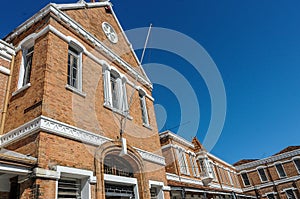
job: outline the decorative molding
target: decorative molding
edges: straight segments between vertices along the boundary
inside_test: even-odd
[[[171,180],[179,182],[189,183],[192,184],[203,185],[202,181],[199,178],[199,180],[186,177],[179,176],[175,174],[170,173],[166,173],[166,176],[167,180]]]
[[[166,165],[165,160],[165,158],[163,157],[150,152],[142,150],[143,149],[136,148],[134,147],[144,160],[147,160],[154,163],[159,164],[163,166],[165,166]]]
[[[300,155],[300,149],[296,149],[298,150],[295,150],[281,154],[280,154],[273,156],[258,160],[244,164],[235,167],[238,171],[254,167],[261,165],[263,165],[267,163],[270,163],[282,160],[283,159],[290,158],[295,156]]]
[[[10,45],[4,41],[0,39],[0,57],[4,58],[5,59],[10,62],[11,62],[13,54],[14,56],[15,54],[14,47]]]
[[[56,180],[60,178],[60,172],[55,171],[51,170],[44,169],[40,168],[34,168],[33,173],[35,177],[43,178],[52,179],[56,179]]]
[[[102,53],[106,54],[107,57],[116,62],[126,71],[134,78],[138,77],[138,81],[142,84],[147,86],[152,89],[153,87],[152,83],[146,78],[146,79],[136,70],[132,66],[126,62],[114,52],[103,44],[103,43],[87,31],[80,25],[66,14],[59,9],[68,6],[66,5],[61,6],[51,3],[53,4],[49,4],[33,16],[18,27],[16,29],[14,32],[7,36],[6,41],[9,42],[17,36],[24,32],[30,27],[37,21],[41,20],[44,16],[51,12],[62,22],[67,24],[69,28],[74,30],[83,37],[90,42]],[[106,4],[101,3],[99,4],[93,4],[93,6],[100,7]]]
[[[194,145],[190,142],[179,136],[175,134],[170,131],[167,131],[163,132],[159,134],[160,138],[163,138],[168,136],[172,138],[175,141],[185,146],[192,148],[194,148]]]
[[[7,75],[10,75],[10,70],[4,67],[5,66],[0,66],[0,73]]]
[[[79,141],[88,144],[98,146],[103,144],[106,142],[112,141],[112,139],[107,138],[103,136],[81,129],[53,119],[43,116],[41,116],[5,134],[0,137],[0,147],[4,147],[11,143],[22,139],[39,131],[42,131],[64,137]],[[150,152],[134,147],[144,160],[150,161],[160,165],[165,166],[165,158]]]
[[[236,168],[232,165],[219,158],[212,154],[208,152],[205,153],[211,158],[214,159],[219,162],[231,168],[232,169],[236,170]],[[228,168],[227,170],[229,170]]]

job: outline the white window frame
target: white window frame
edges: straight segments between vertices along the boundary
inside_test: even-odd
[[[300,157],[298,156],[296,157],[295,157],[292,159],[296,169],[299,175],[300,173],[300,166],[299,164],[299,169],[298,167],[295,161],[295,160],[299,160],[300,162]]]
[[[146,100],[145,95],[146,97],[146,93],[141,87],[139,90],[139,96],[140,104],[142,115],[143,126],[148,127],[150,127],[149,117],[148,112]]]
[[[265,171],[265,167],[258,167],[257,170],[257,172],[261,181],[262,183],[263,181],[263,183],[268,181],[268,177]],[[267,180],[263,180],[261,175],[259,171],[261,169],[262,169],[265,175],[266,179]]]
[[[287,199],[289,199],[288,196],[287,191],[290,191],[288,190],[292,191],[293,194],[295,199],[297,199],[297,195],[294,190],[296,189],[293,188],[289,188],[282,190],[285,192]]]
[[[72,85],[68,83],[69,79],[69,66],[68,66],[67,67],[68,70],[67,73],[68,74],[66,88],[67,89],[71,91],[84,97],[87,96],[83,93],[82,88],[82,70],[83,66],[82,59],[82,55],[84,51],[83,47],[82,47],[76,42],[71,40],[69,43],[68,52],[68,61],[69,63],[69,54],[70,54],[77,57],[77,82],[75,86]],[[74,49],[77,52],[73,52],[71,49],[70,51],[70,47]],[[67,62],[67,66],[68,64]]]
[[[60,166],[56,166],[56,170],[59,174],[60,178],[64,177],[68,178],[79,179],[81,180],[81,198],[84,199],[91,199],[91,188],[90,184],[92,183],[96,183],[96,176],[93,175],[93,171],[86,170],[69,167]],[[57,199],[58,191],[58,180],[60,179],[57,179],[56,184],[56,190],[55,199]]]
[[[104,99],[104,106],[108,108],[121,114],[129,116],[130,120],[128,103],[127,97],[127,93],[126,88],[127,78],[123,75],[115,68],[111,66],[107,65],[103,65],[103,71]],[[114,107],[113,102],[112,92],[111,83],[111,77],[114,76],[116,80],[117,92],[118,103],[118,107]]]
[[[157,181],[149,180],[149,188],[156,187],[158,191],[157,197],[158,195],[158,199],[164,199],[164,192],[163,194],[164,183],[162,182]]]
[[[230,173],[231,173],[230,170],[227,170],[228,175],[229,179],[231,185],[233,185],[233,180]]]
[[[189,158],[193,173],[194,177],[198,177],[200,176],[199,174],[199,170],[196,160],[196,156],[191,153],[189,153]]]
[[[180,148],[177,148],[176,150],[177,158],[180,169],[180,173],[187,175],[191,175],[190,174],[187,164],[186,154],[184,150]]]
[[[251,186],[251,181],[250,180],[247,172],[241,172],[240,176],[241,174],[241,178],[245,187],[250,186]],[[246,185],[245,181],[242,175],[245,174],[246,175],[249,182],[249,185]]]
[[[132,185],[134,186],[134,189],[135,199],[139,199],[139,195],[137,179],[135,178],[133,178],[121,176],[112,175],[108,174],[104,174],[104,181],[106,182],[110,182],[119,184]]]
[[[275,167],[279,178],[286,178],[287,177],[283,164],[280,162],[278,162],[274,164]],[[282,169],[284,173],[284,176],[281,176],[279,171],[278,170],[277,165],[281,165]]]
[[[34,49],[34,42],[35,42],[33,38],[31,37],[29,37],[22,41],[21,49],[22,51],[22,58],[19,73],[19,77],[18,81],[17,90],[23,90],[29,87],[30,87],[30,82],[23,84],[25,75],[25,65],[27,61],[26,58],[28,49],[29,49],[33,47]],[[32,62],[31,64],[31,72],[32,70]],[[33,48],[33,52],[34,54],[34,50]]]

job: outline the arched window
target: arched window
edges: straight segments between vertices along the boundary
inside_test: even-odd
[[[124,159],[116,155],[109,155],[105,157],[104,162],[104,173],[107,174],[121,176],[129,177],[133,177],[133,169],[129,163]]]

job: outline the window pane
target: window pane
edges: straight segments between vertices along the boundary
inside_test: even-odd
[[[74,49],[71,47],[69,47],[68,60],[68,85],[72,86],[73,87],[78,89],[79,85],[78,83],[79,63],[79,52],[78,52]]]
[[[295,159],[294,162],[299,172],[300,172],[300,159]]]
[[[27,52],[25,57],[24,66],[24,74],[22,86],[23,84],[23,86],[29,83],[30,83],[30,79],[32,64],[33,51],[33,47],[31,47]]]
[[[269,194],[267,195],[268,199],[275,199],[275,198],[274,194]]]
[[[79,199],[81,198],[81,185],[80,180],[74,179],[60,179],[58,182],[58,190],[57,195],[58,193],[58,199],[64,198],[68,198]]]
[[[119,102],[118,100],[118,96],[117,91],[118,93],[117,86],[117,81],[115,77],[111,75],[111,85],[112,103],[113,107],[118,109],[119,108],[118,106]]]
[[[276,164],[276,168],[278,172],[280,177],[285,177],[286,175],[283,167],[282,164]]]
[[[294,194],[293,190],[289,189],[291,190],[286,190],[286,194],[288,199],[296,199],[296,198]]]
[[[247,186],[250,185],[250,182],[246,173],[242,173],[241,175],[245,185]]]
[[[262,181],[267,181],[267,178],[265,172],[263,168],[260,168],[259,170],[258,168],[258,172]]]

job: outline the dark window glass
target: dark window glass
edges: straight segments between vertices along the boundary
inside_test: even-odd
[[[286,175],[283,167],[281,163],[275,165],[280,177],[286,177]]]
[[[294,162],[297,168],[298,172],[300,172],[300,159],[294,159]]]
[[[246,173],[242,173],[241,175],[244,182],[245,186],[249,186],[250,184],[250,182],[247,174]]]
[[[264,182],[268,180],[266,174],[265,175],[265,170],[263,168],[259,168],[261,169],[258,169],[258,172],[263,183]]]
[[[34,48],[32,47],[30,48],[29,49],[24,51],[26,53],[24,63],[24,75],[23,79],[22,86],[24,86],[29,83],[30,83],[31,70],[32,66],[32,61]]]
[[[68,60],[68,85],[72,86],[73,87],[78,89],[79,85],[78,82],[79,82],[78,78],[79,70],[79,52],[74,49],[75,48],[69,47]]]

